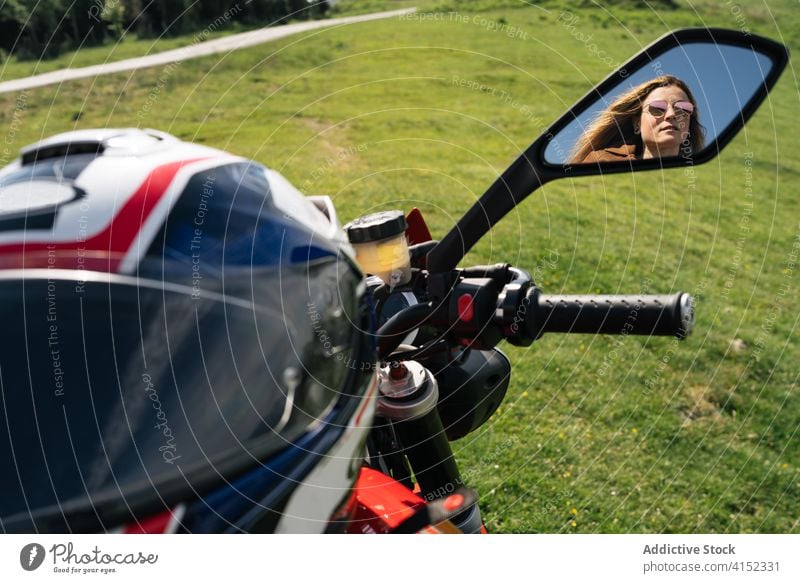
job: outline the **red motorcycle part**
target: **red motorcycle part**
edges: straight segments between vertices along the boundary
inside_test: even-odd
[[[429,504],[414,492],[392,478],[374,469],[365,467],[361,471],[354,488],[355,509],[347,528],[348,534],[383,534],[403,532],[407,533],[442,534],[459,534],[463,532],[446,518],[476,502],[476,495],[471,490],[462,490]]]
[[[356,510],[346,532],[353,534],[389,533],[403,522],[414,515],[418,509],[425,505],[425,500],[403,485],[392,478],[372,468],[363,467],[355,485]]]
[[[456,525],[460,515],[472,511],[477,502],[477,495],[472,489],[460,488],[453,493],[443,498],[434,499],[416,510],[413,516],[407,519],[391,532],[398,534],[408,534],[426,532],[426,527],[433,525],[440,533],[464,534],[462,530]],[[485,528],[481,528],[481,532],[485,532]]]
[[[407,225],[406,232],[406,236],[409,245],[413,245],[426,242],[432,240],[432,236],[422,215],[418,208],[414,207],[406,217]]]

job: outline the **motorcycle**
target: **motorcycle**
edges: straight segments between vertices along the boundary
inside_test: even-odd
[[[687,337],[694,324],[694,306],[690,295],[549,295],[539,288],[527,270],[506,264],[457,267],[470,249],[501,219],[539,187],[558,178],[692,166],[710,161],[727,145],[764,100],[789,60],[785,46],[747,33],[718,29],[683,29],[655,41],[586,94],[521,154],[441,240],[434,240],[419,212],[387,211],[357,218],[342,228],[330,197],[304,197],[279,174],[239,157],[151,130],[87,130],[59,135],[23,149],[19,158],[0,172],[0,301],[8,331],[0,355],[0,385],[7,431],[0,433],[4,480],[0,524],[5,532],[217,532],[486,533],[476,494],[462,478],[449,444],[480,428],[503,402],[512,370],[498,343],[527,346],[546,333],[610,334]],[[705,141],[678,154],[585,162],[571,157],[588,128],[624,94],[665,73],[681,79],[698,99],[646,104],[654,119],[704,119]],[[677,135],[679,123],[665,122],[664,131]]]

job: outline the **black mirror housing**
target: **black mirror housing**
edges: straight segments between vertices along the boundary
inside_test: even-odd
[[[636,55],[590,91],[534,141],[495,181],[427,256],[428,269],[432,273],[444,273],[453,269],[470,249],[500,220],[518,204],[543,184],[559,178],[681,167],[705,163],[714,158],[734,137],[758,108],[777,81],[789,60],[788,49],[783,45],[762,37],[739,31],[710,28],[694,28],[674,31],[662,37]],[[602,112],[621,95],[622,91],[640,86],[642,81],[670,73],[684,75],[700,99],[692,115],[709,117],[710,138],[696,151],[692,150],[689,155],[671,155],[648,158],[633,151],[631,156],[620,161],[573,162],[570,158],[581,135],[591,128],[597,112]],[[675,57],[667,63],[677,71],[653,71],[652,66],[671,55]],[[666,110],[676,116],[680,103],[673,98]],[[734,99],[725,99],[726,78],[722,73],[727,73],[728,88],[733,88]],[[644,119],[644,103],[638,103],[640,119]],[[712,87],[716,93],[709,97]]]
[[[665,35],[643,50],[591,90],[563,115],[526,151],[525,156],[549,178],[677,167],[701,164],[713,159],[731,141],[762,103],[788,63],[789,55],[786,47],[771,40],[744,32],[723,29],[695,28],[679,30]],[[591,163],[569,158],[582,132],[591,131],[593,122],[613,101],[633,88],[661,75],[671,75],[684,81],[694,95],[697,111],[693,114],[704,124],[705,144],[696,151],[681,148],[680,154],[643,159],[639,156],[610,161],[599,159],[613,156],[595,156]],[[622,152],[619,147],[612,152]]]

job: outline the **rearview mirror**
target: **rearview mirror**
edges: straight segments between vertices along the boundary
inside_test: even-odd
[[[789,56],[786,47],[768,39],[738,31],[702,28],[677,30],[663,37],[642,51],[589,92],[528,147],[496,180],[427,256],[429,273],[445,273],[453,269],[475,243],[520,202],[545,183],[563,177],[675,167],[707,162],[717,155],[759,107],[787,64]]]
[[[570,168],[580,164],[597,173],[599,163],[605,172],[613,164],[628,169],[635,167],[665,167],[706,162],[712,158],[731,140],[761,103],[787,63],[788,55],[785,47],[766,39],[737,31],[706,29],[685,29],[661,38],[592,90],[550,128],[542,159],[546,165]]]

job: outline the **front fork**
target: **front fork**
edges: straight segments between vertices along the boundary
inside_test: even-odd
[[[439,394],[437,381],[429,370],[416,361],[406,361],[393,364],[379,371],[379,392],[375,430],[390,434],[392,439],[383,441],[393,443],[394,452],[383,451],[378,454],[391,454],[407,461],[419,487],[419,495],[428,503],[448,497],[464,486],[437,409]],[[477,501],[450,519],[463,533],[480,533],[483,526]],[[407,468],[398,467],[395,460],[394,468],[388,468],[398,475],[392,476],[402,481],[406,478]]]

